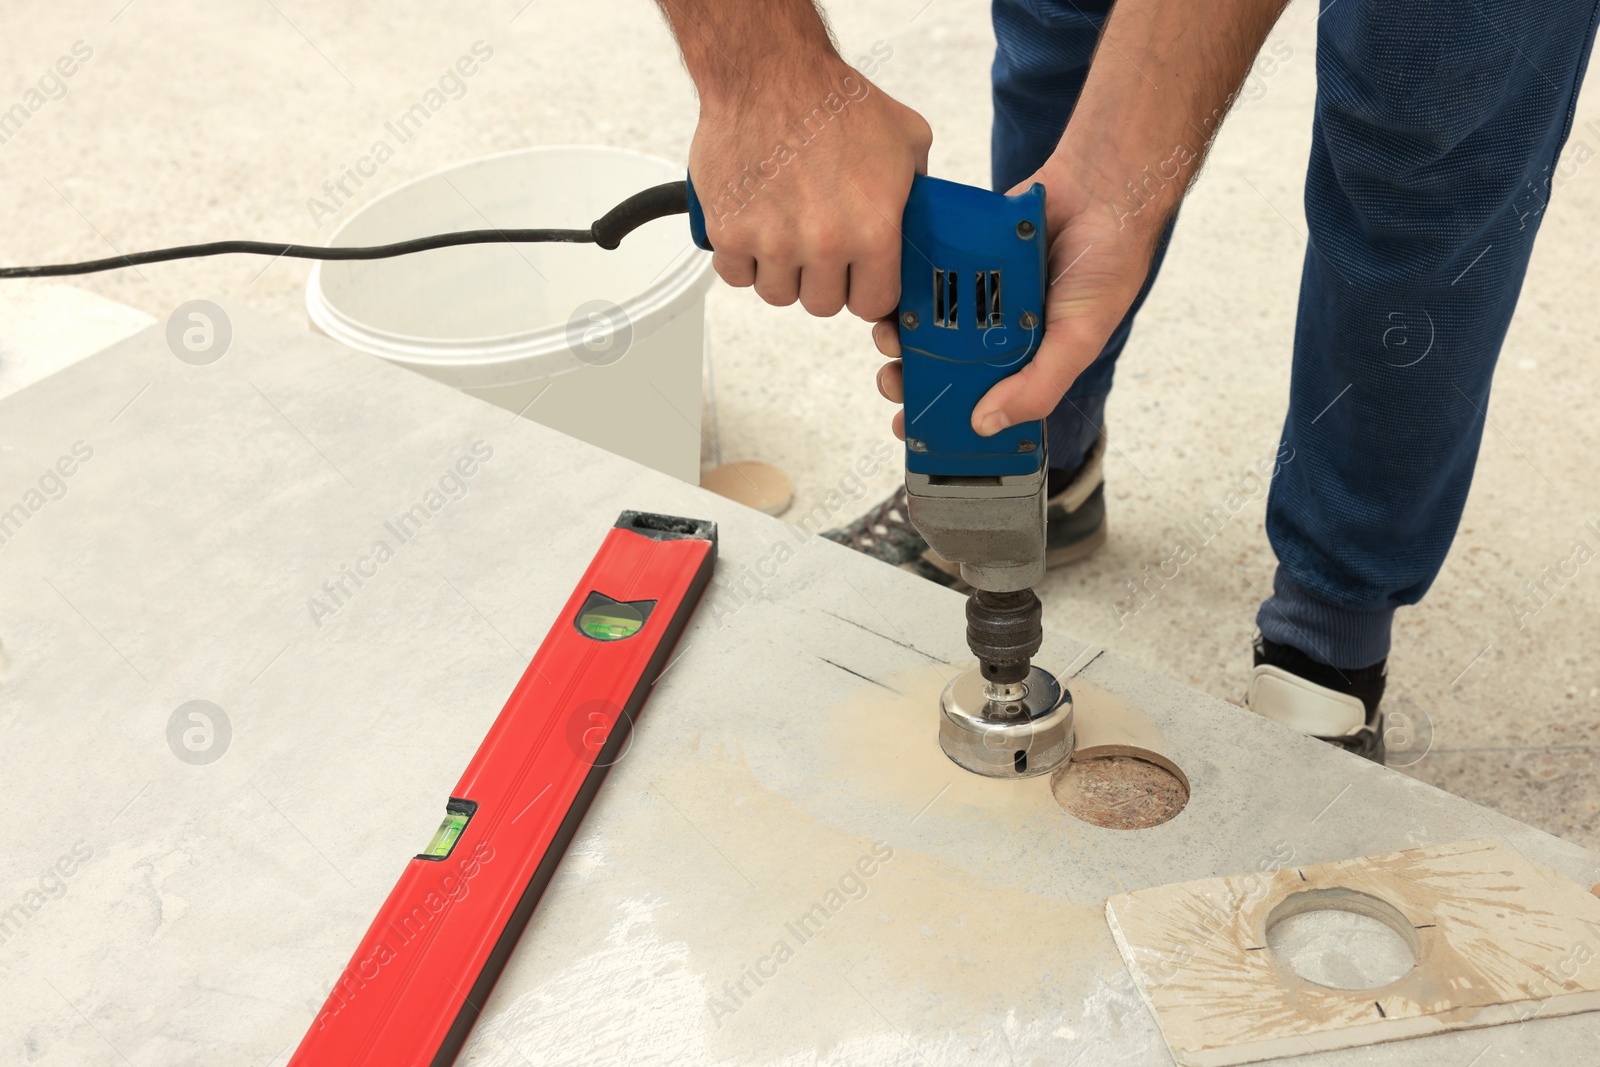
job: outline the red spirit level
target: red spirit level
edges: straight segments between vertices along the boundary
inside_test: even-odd
[[[625,511],[612,529],[457,785],[447,804],[445,820],[425,851],[410,861],[294,1054],[290,1067],[446,1067],[453,1062],[612,763],[622,754],[632,724],[711,576],[716,552],[716,527],[710,522]]]

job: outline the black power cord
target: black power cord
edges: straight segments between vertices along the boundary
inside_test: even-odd
[[[626,235],[647,222],[688,211],[687,182],[679,181],[652,187],[628,198],[585,229],[490,229],[452,232],[381,245],[358,247],[330,247],[237,240],[195,244],[128,254],[80,263],[0,268],[0,279],[69,276],[176,260],[227,254],[257,254],[278,257],[331,261],[384,259],[450,246],[501,243],[591,243],[613,251]]]

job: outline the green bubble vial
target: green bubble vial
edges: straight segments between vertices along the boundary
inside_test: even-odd
[[[446,815],[424,851],[423,856],[442,858],[448,857],[471,817],[469,813],[449,811]]]

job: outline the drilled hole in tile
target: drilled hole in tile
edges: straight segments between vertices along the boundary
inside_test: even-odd
[[[1083,759],[1076,758],[1059,769],[1052,778],[1052,791],[1060,807],[1080,820],[1108,829],[1144,829],[1165,823],[1181,812],[1189,800],[1189,785],[1181,770],[1155,753],[1132,749],[1129,753]]]
[[[1415,967],[1421,947],[1412,926],[1397,909],[1377,897],[1340,887],[1298,892],[1275,906],[1266,921],[1266,945],[1281,964],[1306,981],[1332,989],[1353,990],[1376,989],[1401,979]]]

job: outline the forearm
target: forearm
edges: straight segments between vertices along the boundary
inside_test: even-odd
[[[1099,355],[1144,283],[1161,233],[1199,169],[1223,119],[1286,0],[1117,0],[1103,31],[1084,86],[1062,139],[1045,164],[1029,179],[1046,185],[1051,279],[1047,295],[1045,332],[1033,361],[991,389],[973,410],[972,426],[982,435],[1050,414],[1072,383]]]
[[[1121,227],[1134,225],[1157,232],[1171,215],[1200,168],[1223,119],[1286,0],[1119,0],[1108,20],[1077,107],[1051,162],[1071,166],[1098,188]]]
[[[790,91],[796,84],[825,80],[840,61],[824,21],[812,0],[656,0],[678,42],[686,65],[699,93],[703,111],[736,107]]]
[[[926,169],[931,132],[923,118],[894,100],[840,58],[814,0],[657,0],[676,37],[701,102],[688,162],[714,247],[713,267],[730,286],[752,287],[763,300],[781,306],[799,301],[812,315],[828,316],[846,307],[862,318],[876,321],[894,311],[899,290],[899,221],[914,176]]]

